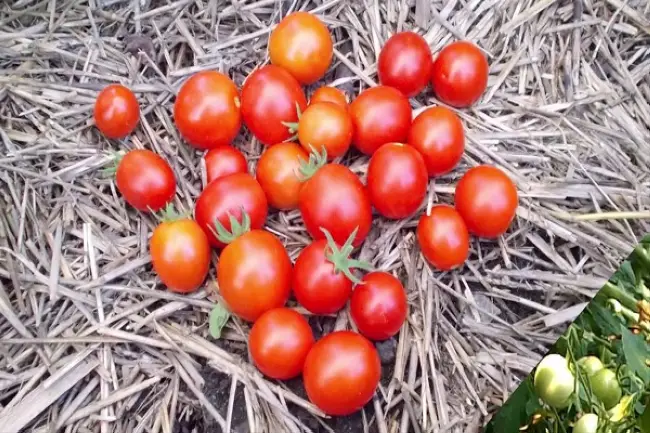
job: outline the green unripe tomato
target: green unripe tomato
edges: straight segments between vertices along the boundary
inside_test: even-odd
[[[615,372],[609,369],[602,369],[593,375],[590,379],[591,386],[594,394],[604,405],[607,410],[613,408],[620,400],[622,396],[622,391],[618,382]]]
[[[545,356],[537,366],[534,377],[534,386],[536,393],[546,404],[557,409],[562,409],[566,407],[570,404],[575,385],[575,378],[569,367],[568,361],[560,355],[555,354]]]
[[[596,433],[598,428],[598,422],[599,420],[597,414],[585,414],[576,422],[573,428],[573,433]]]
[[[592,377],[596,373],[604,368],[604,366],[600,359],[594,356],[585,356],[577,361],[578,367],[582,369],[588,377]]]

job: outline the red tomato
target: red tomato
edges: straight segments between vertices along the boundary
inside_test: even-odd
[[[285,123],[294,123],[298,121],[297,105],[303,112],[307,105],[305,94],[300,85],[290,73],[280,67],[272,65],[267,65],[250,74],[244,83],[241,94],[241,109],[244,122],[253,135],[264,145],[273,145],[289,139],[292,135]]]
[[[395,34],[387,40],[380,52],[377,65],[378,77],[381,84],[396,88],[408,97],[415,96],[426,87],[430,78],[433,61],[429,45],[423,37],[414,32],[406,31]]]
[[[423,215],[419,220],[416,232],[419,245],[423,255],[428,262],[440,271],[447,271],[459,267],[466,261],[469,253],[469,235],[467,227],[461,216],[453,207],[446,205],[439,205],[432,207],[429,215]]]
[[[311,153],[313,148],[320,152],[325,148],[329,160],[331,160],[345,154],[348,150],[352,141],[353,129],[352,121],[347,111],[339,105],[331,102],[321,102],[309,105],[301,117],[298,126],[298,139],[303,148]]]
[[[297,209],[300,189],[303,185],[299,176],[301,164],[306,163],[309,159],[308,153],[297,144],[290,142],[285,142],[268,147],[262,154],[257,164],[256,177],[265,193],[270,205],[281,210]]]
[[[412,119],[412,112],[409,100],[399,91],[389,86],[377,86],[363,91],[350,105],[350,112],[354,126],[353,143],[361,153],[372,155],[381,145],[391,142],[406,142]]]
[[[387,143],[379,148],[371,157],[367,173],[367,189],[372,204],[379,213],[388,219],[401,219],[412,215],[422,203],[426,195],[428,183],[428,176],[424,160],[417,150],[412,147],[399,143]]]
[[[124,137],[131,133],[136,127],[139,121],[139,105],[137,99],[132,91],[126,87],[119,84],[111,84],[106,87],[98,94],[94,108],[94,121],[99,130],[107,137],[113,139],[119,139]]]
[[[238,237],[224,248],[219,258],[217,269],[217,279],[220,292],[230,311],[245,320],[253,323],[266,311],[284,306],[290,295],[292,266],[286,250],[281,242],[269,232],[262,230],[252,230]]]
[[[242,208],[250,218],[250,225],[252,229],[259,229],[264,226],[268,212],[268,204],[265,194],[258,182],[249,173],[235,173],[216,180],[207,185],[196,201],[195,208],[195,219],[204,230],[212,246],[218,248],[222,248],[226,245],[218,239],[214,232],[216,219],[228,231],[232,230],[229,215],[235,217],[238,222],[242,222]]]
[[[343,416],[351,414],[359,410],[372,399],[379,382],[381,374],[381,365],[379,355],[371,342],[361,335],[350,331],[334,331],[315,343],[307,356],[303,372],[304,384],[309,400],[327,414],[331,416]]]
[[[314,104],[318,102],[331,102],[336,104],[347,110],[349,107],[348,100],[346,94],[341,90],[337,88],[328,86],[322,86],[315,91],[312,95],[309,102],[310,104]]]
[[[467,41],[456,41],[443,48],[435,60],[432,69],[431,83],[434,91],[442,102],[459,108],[468,107],[473,104],[481,97],[487,86],[489,67],[487,58],[476,45]]]
[[[230,145],[224,145],[211,149],[205,154],[204,158],[206,166],[207,176],[207,183],[230,174],[239,173],[248,173],[248,167],[246,159],[242,152]]]
[[[407,297],[403,286],[399,280],[389,273],[376,271],[367,274],[362,278],[362,283],[356,286],[350,300],[350,313],[360,333],[373,340],[387,340],[398,333],[407,316]]]
[[[460,119],[454,112],[442,106],[427,108],[414,119],[409,133],[408,144],[416,148],[422,155],[426,164],[429,176],[438,176],[448,173],[458,164],[462,157],[465,145],[464,129]]]
[[[262,373],[271,378],[281,380],[286,380],[294,378],[302,373],[305,360],[315,341],[310,325],[304,317],[292,309],[286,308],[276,308],[266,312],[257,319],[251,329],[248,342],[252,360],[256,366]]]
[[[240,102],[238,89],[232,80],[222,73],[215,71],[203,71],[195,74],[184,83],[177,96],[174,106],[174,121],[184,139],[195,148],[203,150],[231,144],[241,128]]]
[[[166,160],[152,151],[143,149],[130,150],[124,155],[117,166],[116,175],[116,186],[128,204],[141,211],[157,211],[163,209],[174,197],[176,190],[176,180],[172,169]]]
[[[470,233],[480,237],[489,238],[497,238],[507,230],[515,215],[518,204],[518,195],[516,187],[509,177],[501,170],[492,166],[483,165],[472,168],[466,172],[456,186],[455,195],[455,206],[465,222]]]
[[[211,252],[210,245],[207,237],[199,225],[191,219],[181,219],[172,221],[165,221],[158,225],[152,235],[149,246],[153,268],[163,283],[172,291],[180,293],[189,293],[194,291],[202,285],[209,271]]]
[[[271,33],[268,41],[270,62],[287,70],[302,84],[311,84],[323,77],[330,65],[333,54],[333,42],[328,29],[322,21],[314,15],[306,12],[299,11],[286,15]]]

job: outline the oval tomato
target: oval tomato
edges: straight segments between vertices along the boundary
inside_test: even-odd
[[[440,100],[449,105],[461,108],[468,107],[476,102],[481,96],[487,87],[489,68],[487,58],[476,45],[467,41],[456,41],[443,48],[435,60],[432,69],[431,81],[433,89]]]
[[[285,123],[294,123],[298,121],[297,105],[303,112],[307,105],[305,94],[300,85],[290,73],[276,65],[267,65],[255,71],[245,80],[241,94],[241,111],[244,122],[253,135],[264,145],[272,145],[285,141],[291,137],[291,132]]]
[[[575,388],[575,379],[569,368],[568,361],[560,355],[556,354],[551,354],[544,357],[536,367],[533,381],[536,394],[548,405],[557,409],[563,409],[569,405]]]
[[[271,63],[287,70],[302,84],[311,84],[323,77],[330,65],[333,54],[333,42],[329,31],[323,22],[316,16],[306,12],[299,11],[290,14],[283,18],[270,35],[268,44]]]
[[[204,158],[206,169],[207,179],[207,183],[225,176],[236,173],[248,173],[248,167],[246,159],[242,152],[230,145],[224,145],[211,149],[205,154]]]
[[[456,208],[464,220],[470,233],[485,238],[497,238],[507,230],[515,215],[518,204],[518,195],[516,187],[507,175],[501,170],[492,166],[483,165],[472,168],[466,172],[456,186],[454,201]]]
[[[139,117],[140,113],[138,101],[133,92],[128,88],[119,84],[111,84],[104,88],[97,96],[94,107],[94,121],[99,130],[107,137],[113,139],[119,139],[124,137],[131,133],[136,127],[139,121]]]
[[[257,319],[251,329],[248,341],[251,357],[257,368],[264,374],[272,379],[286,380],[294,378],[302,373],[305,360],[315,341],[310,325],[304,317],[294,310],[287,308],[276,308],[266,312]]]
[[[325,149],[329,160],[339,157],[345,154],[348,150],[352,141],[353,129],[352,121],[347,111],[339,105],[331,102],[320,102],[310,105],[301,116],[298,125],[298,139],[303,148],[311,153],[313,148],[320,153]]]
[[[420,218],[416,231],[418,242],[423,255],[428,262],[440,271],[447,271],[459,267],[465,262],[469,254],[469,234],[466,225],[461,216],[453,207],[446,205],[439,205],[432,207],[429,215],[424,215]]]
[[[337,88],[328,86],[323,86],[314,91],[308,103],[313,104],[320,102],[331,102],[336,104],[347,110],[349,106],[347,97],[345,93],[341,90]]]
[[[414,32],[404,31],[395,34],[388,39],[380,52],[377,65],[378,77],[381,84],[395,88],[408,97],[415,96],[426,87],[430,79],[433,60],[429,45],[423,37]]]
[[[256,177],[266,195],[268,201],[271,206],[281,210],[297,209],[300,189],[303,185],[299,176],[301,165],[309,160],[309,154],[297,144],[290,142],[285,142],[268,147],[262,154],[257,164]]]
[[[327,414],[333,416],[343,416],[351,414],[359,410],[372,399],[379,382],[381,374],[380,358],[373,344],[361,335],[350,331],[336,331],[327,335],[315,343],[307,356],[303,372],[304,384],[309,400]]]
[[[429,176],[439,176],[450,172],[461,160],[465,146],[464,128],[460,119],[454,112],[444,107],[439,106],[429,108],[420,113],[414,120],[409,133],[408,144],[417,149],[423,157],[428,170]]]
[[[372,156],[369,163],[367,174],[367,188],[372,205],[383,216],[390,219],[400,219],[405,218],[413,214],[423,202],[427,192],[428,180],[427,170],[423,159],[419,152],[412,147],[399,143],[388,143],[381,146]]]
[[[176,180],[172,169],[166,160],[159,155],[149,150],[143,149],[136,149],[128,152],[121,159],[116,170],[116,185],[126,202],[140,211],[151,211],[155,212],[164,208],[174,197],[176,190]]]
[[[599,371],[589,378],[594,395],[601,401],[608,411],[618,404],[622,396],[622,392],[615,372],[610,369],[604,368]]]
[[[373,340],[387,340],[398,333],[407,316],[407,297],[403,286],[399,280],[389,273],[377,271],[366,274],[355,288],[350,300],[350,310],[351,316],[361,334]]]
[[[389,86],[376,86],[365,90],[352,102],[349,109],[352,119],[354,130],[352,142],[358,150],[367,155],[372,155],[381,145],[391,142],[406,142],[411,124],[412,118],[412,112],[409,100],[399,91]]]
[[[219,72],[211,70],[198,72],[188,79],[181,87],[174,105],[174,120],[181,135],[190,145],[201,150],[214,148],[218,146],[230,145],[237,135],[241,127],[241,117],[239,92],[233,81],[225,75]]]

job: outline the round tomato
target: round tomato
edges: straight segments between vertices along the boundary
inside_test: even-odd
[[[174,120],[180,133],[187,142],[196,148],[201,150],[214,148],[218,146],[230,145],[237,135],[241,127],[240,99],[238,89],[232,80],[222,73],[215,71],[203,71],[195,74],[184,83],[177,96],[174,106]]]
[[[575,424],[573,428],[572,433],[597,433],[598,429],[599,420],[598,415],[589,413],[582,416]]]
[[[609,410],[618,404],[622,396],[622,392],[614,370],[603,368],[590,377],[590,381],[593,393],[604,405],[607,410]]]
[[[283,18],[270,35],[268,44],[271,63],[287,70],[302,84],[311,84],[323,77],[330,65],[333,54],[333,41],[328,29],[322,21],[314,15],[306,12],[299,11],[290,14]]]
[[[248,167],[246,159],[242,152],[230,145],[223,145],[209,150],[204,157],[207,175],[207,183],[225,176],[236,173],[248,173]]]
[[[372,156],[369,163],[367,174],[367,188],[372,205],[383,216],[390,219],[400,219],[405,218],[413,214],[423,202],[427,192],[428,180],[427,170],[423,159],[419,152],[412,147],[399,143],[388,143],[381,146]]]
[[[465,145],[465,137],[462,122],[454,112],[444,107],[439,106],[429,108],[420,113],[414,120],[409,133],[408,144],[414,147],[422,154],[430,176],[438,176],[448,173],[459,163],[463,154]]]
[[[321,153],[325,149],[330,160],[344,155],[348,150],[351,143],[353,132],[353,127],[351,118],[347,111],[339,105],[331,102],[318,102],[310,105],[301,116],[298,125],[298,139],[303,148],[311,153],[312,148]]]
[[[578,367],[590,378],[596,373],[604,368],[604,366],[600,359],[594,356],[586,356],[579,359],[577,363]]]
[[[139,117],[140,113],[138,101],[133,92],[125,86],[118,84],[111,84],[104,88],[98,95],[94,107],[94,121],[99,130],[107,137],[113,139],[119,139],[124,137],[133,132],[139,121]]]
[[[476,102],[481,97],[487,86],[489,67],[487,58],[476,45],[467,41],[456,41],[443,48],[433,63],[431,79],[433,90],[441,101],[449,105],[461,108],[468,107]]]
[[[453,207],[446,205],[439,205],[432,207],[429,215],[424,215],[420,218],[416,231],[418,242],[423,255],[428,262],[440,271],[447,271],[459,267],[465,262],[469,254],[469,234],[465,223],[460,215]]]
[[[303,183],[299,177],[301,165],[309,160],[309,154],[297,144],[290,142],[285,142],[268,147],[262,154],[258,162],[256,170],[256,178],[264,191],[268,201],[271,206],[281,210],[297,209],[299,193]]]
[[[251,329],[248,341],[251,357],[255,365],[262,373],[271,378],[281,380],[286,380],[294,378],[302,373],[305,360],[315,341],[310,325],[304,317],[292,309],[286,308],[276,308],[266,312],[257,319]]]
[[[495,167],[483,165],[472,168],[466,172],[456,186],[454,201],[456,208],[463,218],[470,233],[485,238],[497,238],[507,230],[515,215],[518,204],[518,194],[515,185],[503,171]]]
[[[303,372],[304,384],[309,400],[327,414],[331,416],[343,416],[351,414],[359,410],[371,400],[379,383],[381,372],[380,358],[375,348],[371,342],[361,335],[350,331],[334,331],[315,343],[307,356]]]
[[[399,280],[389,273],[377,271],[366,274],[362,279],[360,284],[356,286],[350,300],[350,310],[351,316],[361,334],[373,340],[387,340],[398,333],[407,316],[407,297],[403,286]]]
[[[352,142],[358,150],[367,155],[373,154],[381,145],[391,142],[406,142],[411,124],[412,118],[412,112],[409,100],[399,91],[389,86],[376,86],[365,90],[352,102],[349,109],[352,119],[354,130]]]
[[[347,97],[345,93],[341,90],[337,88],[328,86],[323,86],[314,91],[308,103],[313,104],[320,102],[331,102],[336,104],[347,110],[349,106]]]
[[[264,226],[268,212],[268,204],[265,194],[258,182],[249,173],[236,173],[215,180],[207,185],[196,201],[195,208],[195,219],[204,230],[212,246],[218,248],[223,248],[226,244],[219,240],[216,234],[215,220],[219,222],[227,232],[233,229],[230,219],[234,218],[241,223],[243,218],[242,211],[246,213],[250,219],[250,228],[259,229]]]
[[[541,362],[537,365],[533,379],[535,391],[540,398],[548,405],[557,409],[563,409],[569,405],[575,388],[575,379],[569,367],[568,362],[565,358],[557,354],[551,354],[544,357]]]
[[[195,291],[204,281],[208,273],[210,264],[211,250],[207,236],[196,222],[190,219],[180,219],[171,221],[164,221],[156,227],[151,237],[149,247],[153,269],[165,285],[172,291],[180,293],[187,293]]]
[[[430,78],[433,61],[432,55],[428,44],[424,38],[416,33],[407,31],[395,34],[387,40],[380,52],[377,65],[378,77],[381,84],[396,88],[408,97],[415,96],[426,87]]]
[[[252,230],[237,237],[224,248],[219,258],[217,269],[217,280],[220,292],[230,311],[245,320],[253,323],[266,311],[284,306],[290,295],[292,266],[288,253],[282,243],[270,232],[263,230]]]
[[[176,180],[172,169],[165,159],[150,150],[136,149],[128,152],[121,159],[116,170],[116,185],[126,202],[140,211],[151,211],[155,212],[164,208],[174,197],[176,190]]]

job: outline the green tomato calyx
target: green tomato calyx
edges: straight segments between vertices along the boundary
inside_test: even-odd
[[[352,273],[352,269],[362,269],[368,271],[373,269],[371,265],[367,262],[350,258],[350,255],[354,249],[353,243],[357,233],[358,227],[351,233],[343,246],[339,248],[329,231],[321,227],[321,230],[324,234],[327,241],[327,248],[325,254],[326,258],[333,264],[335,273],[341,272],[351,281],[355,284],[362,284],[362,281]]]

